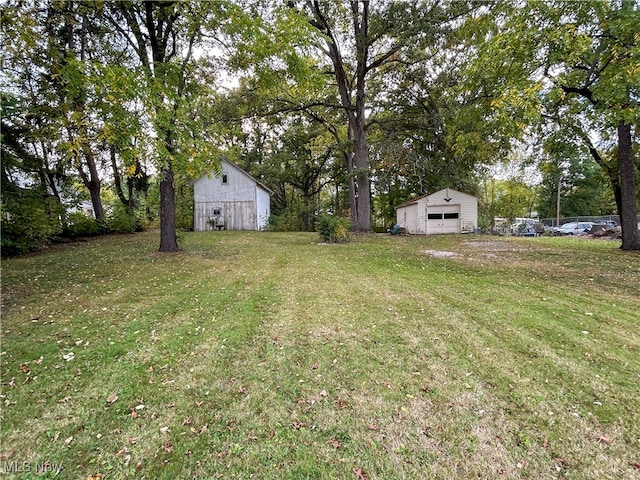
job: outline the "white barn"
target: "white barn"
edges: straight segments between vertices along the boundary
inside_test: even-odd
[[[413,199],[396,207],[397,222],[400,227],[405,229],[406,233],[417,234],[473,233],[478,225],[478,202],[477,197],[454,190],[450,188],[446,188],[439,191]]]
[[[267,227],[268,219],[270,215],[270,200],[271,190],[228,159],[220,159],[221,173],[205,175],[190,183],[194,192],[194,231],[208,231],[217,229],[238,230],[263,230]]]

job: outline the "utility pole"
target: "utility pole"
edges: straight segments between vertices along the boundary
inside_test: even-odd
[[[562,176],[560,176],[558,180],[557,195],[556,216],[556,227],[560,226],[559,225],[560,219],[560,204],[561,184]]]

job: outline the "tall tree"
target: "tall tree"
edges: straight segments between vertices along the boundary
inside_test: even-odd
[[[174,252],[179,249],[176,233],[176,196],[175,183],[176,169],[183,170],[188,162],[197,156],[206,157],[205,151],[196,152],[193,137],[186,127],[190,120],[189,106],[191,97],[198,88],[199,78],[194,69],[197,61],[195,48],[203,41],[202,31],[205,26],[213,30],[216,25],[206,23],[213,17],[221,18],[226,15],[227,2],[210,3],[202,2],[163,1],[133,1],[108,4],[107,18],[114,29],[121,34],[134,56],[143,73],[145,91],[142,96],[155,134],[155,157],[160,176],[160,226],[161,230],[159,252]]]
[[[54,171],[58,180],[71,169],[77,174],[89,192],[96,218],[101,220],[104,216],[101,198],[101,178],[99,145],[96,137],[92,80],[93,67],[99,62],[98,53],[101,49],[98,45],[105,45],[97,27],[93,6],[78,2],[21,2],[11,3],[2,10],[3,19],[2,24],[3,31],[14,40],[3,53],[7,75],[3,78],[23,101],[24,107],[30,114],[26,120],[32,125],[31,142],[32,152],[44,160],[45,164]],[[49,180],[49,189],[60,199],[57,182],[51,171],[47,176]]]
[[[501,2],[494,10],[494,25],[482,35],[488,42],[482,42],[480,58],[476,65],[476,72],[485,71],[482,76],[493,99],[491,105],[496,116],[513,117],[512,125],[529,122],[533,116],[540,113],[558,123],[584,142],[593,157],[608,175],[616,200],[623,230],[622,249],[640,250],[640,234],[637,227],[637,201],[635,177],[638,169],[634,153],[640,120],[640,71],[638,64],[640,57],[640,44],[637,34],[637,26],[640,22],[640,6],[631,0],[616,2],[587,1],[570,3],[562,1],[528,1],[518,6]],[[612,164],[605,159],[612,153],[615,160]]]
[[[433,46],[440,26],[451,20],[451,9],[439,2],[374,2],[353,0],[346,3],[322,2],[318,0],[306,0],[301,10],[306,14],[310,25],[314,28],[318,39],[316,45],[318,58],[324,58],[328,62],[320,61],[321,69],[331,76],[337,90],[338,104],[333,106],[341,109],[346,117],[348,128],[348,138],[352,146],[346,157],[347,170],[355,180],[355,187],[351,193],[356,196],[356,203],[352,218],[356,230],[367,231],[371,229],[371,164],[369,156],[368,117],[375,97],[383,95],[389,84],[395,81],[392,77],[395,67],[415,60],[415,53]]]

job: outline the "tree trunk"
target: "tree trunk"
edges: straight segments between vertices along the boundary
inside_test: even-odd
[[[112,170],[114,178],[114,184],[117,195],[123,205],[126,209],[129,214],[132,210],[132,198],[133,200],[132,191],[132,184],[129,180],[128,184],[129,190],[129,198],[127,199],[124,193],[122,186],[122,182],[116,159],[116,152],[114,147],[110,145],[110,155]]]
[[[172,169],[169,167],[162,171],[162,180],[160,183],[160,221],[161,237],[158,252],[175,252],[179,251],[176,233],[176,210],[175,195],[174,174]]]
[[[353,163],[353,154],[350,152],[344,152],[345,163],[347,168],[347,181],[349,198],[350,216],[353,225],[357,225],[357,212],[356,189],[354,180]]]
[[[355,144],[354,160],[355,174],[355,178],[357,189],[357,220],[354,226],[355,231],[366,232],[371,230],[371,195],[368,152],[368,146],[363,118],[358,118],[357,127],[359,131],[354,132]]]
[[[104,212],[101,200],[100,191],[101,193],[101,183],[93,152],[90,146],[86,143],[82,145],[83,154],[86,166],[89,168],[89,175],[87,175],[82,164],[78,164],[78,172],[85,186],[89,191],[94,212],[95,218],[99,221],[104,220]],[[73,133],[69,132],[71,138]],[[83,130],[84,135],[85,130]]]
[[[635,167],[633,155],[631,125],[627,123],[621,123],[618,127],[618,159],[620,178],[620,187],[621,201],[620,216],[622,232],[622,243],[621,248],[624,250],[640,250],[640,234],[637,223],[637,207],[635,173]]]
[[[89,191],[94,212],[96,220],[100,221],[104,220],[104,212],[100,196],[100,190],[101,190],[99,181],[91,181],[87,186]]]

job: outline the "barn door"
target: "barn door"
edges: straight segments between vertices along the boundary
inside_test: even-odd
[[[194,230],[199,231],[208,231],[221,228],[221,226],[216,227],[215,224],[224,226],[224,204],[216,202],[196,202],[194,206]]]

